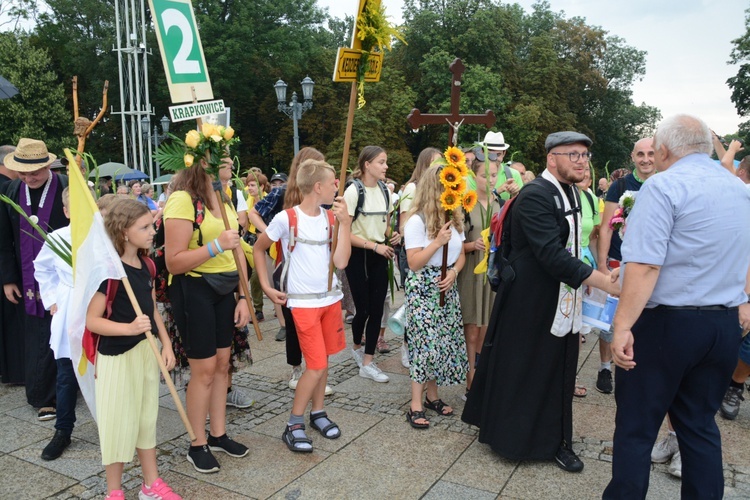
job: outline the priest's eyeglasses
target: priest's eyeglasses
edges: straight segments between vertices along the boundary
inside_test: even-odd
[[[578,162],[582,157],[586,162],[592,158],[592,152],[579,153],[581,152],[570,152],[568,153],[549,153],[555,155],[563,155],[568,156],[571,162]]]

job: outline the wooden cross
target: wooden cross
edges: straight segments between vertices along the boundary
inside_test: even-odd
[[[449,133],[449,145],[456,145],[458,138],[458,128],[464,124],[484,124],[488,129],[496,122],[496,118],[492,110],[488,110],[483,114],[461,114],[459,110],[460,108],[460,92],[462,75],[466,69],[460,58],[457,58],[450,64],[449,69],[453,75],[451,86],[451,97],[450,114],[422,114],[418,109],[414,108],[406,118],[412,129],[418,129],[424,125],[434,125],[443,124],[447,122],[450,126]]]

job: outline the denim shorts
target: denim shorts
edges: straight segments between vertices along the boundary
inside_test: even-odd
[[[750,333],[744,337],[744,338],[740,346],[739,355],[739,359],[748,364],[750,364]]]

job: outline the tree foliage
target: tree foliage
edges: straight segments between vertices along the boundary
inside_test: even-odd
[[[381,82],[366,85],[367,106],[355,113],[349,168],[354,168],[358,151],[367,144],[381,144],[389,153],[390,176],[401,182],[409,177],[415,157],[426,146],[446,147],[448,126],[428,126],[414,133],[404,119],[412,107],[427,113],[449,112],[451,75],[447,66],[458,56],[466,66],[461,93],[461,112],[479,114],[491,108],[499,119],[493,129],[502,131],[516,157],[538,172],[544,165],[544,138],[552,131],[571,129],[589,134],[594,140],[593,150],[598,167],[610,160],[610,168],[627,165],[632,143],[650,132],[660,113],[655,108],[632,101],[632,84],[645,75],[645,53],[581,18],[567,18],[542,0],[528,14],[519,5],[499,3],[494,0],[405,0],[403,33],[408,44],[394,43],[394,51],[387,54]],[[288,83],[290,91],[302,92],[299,83],[306,75],[315,80],[314,105],[299,122],[300,143],[321,149],[333,165],[341,162],[350,85],[330,81],[337,47],[349,45],[354,19],[333,19],[312,0],[192,0],[214,91],[232,110],[232,123],[242,141],[238,151],[243,169],[256,165],[268,172],[287,169],[293,154],[293,121],[278,110],[273,85],[279,77]],[[48,54],[52,88],[72,119],[69,78],[78,74],[81,115],[92,117],[100,106],[102,81],[110,80],[110,103],[119,110],[119,90],[113,6],[110,0],[46,0],[38,10],[35,0],[0,0],[15,3],[17,15],[39,12],[35,28],[28,38],[30,45]],[[150,97],[158,119],[171,103],[152,25],[148,26],[147,41],[154,55],[149,59]],[[121,159],[120,118],[109,116],[109,121],[99,126],[86,147],[104,161]],[[458,142],[468,145],[485,136],[484,126],[462,126]],[[737,41],[734,59],[748,60],[750,35]],[[61,122],[58,128],[44,127],[47,134],[62,143],[72,138]],[[172,125],[175,133],[181,135],[194,124],[187,122]],[[32,115],[40,105],[26,102]]]

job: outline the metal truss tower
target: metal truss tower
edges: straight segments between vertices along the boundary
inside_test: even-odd
[[[151,164],[152,146],[148,122],[142,122],[143,117],[148,120],[153,113],[149,98],[147,58],[150,54],[147,48],[146,31],[146,20],[144,0],[114,0],[117,35],[117,46],[113,49],[117,52],[119,67],[120,112],[111,112],[121,116],[124,162],[128,167],[145,172],[152,180],[154,177]]]

